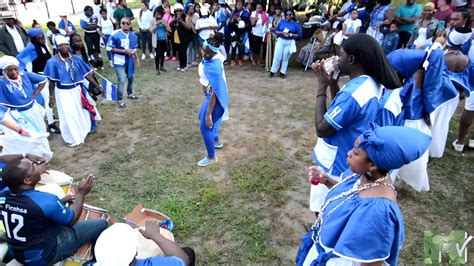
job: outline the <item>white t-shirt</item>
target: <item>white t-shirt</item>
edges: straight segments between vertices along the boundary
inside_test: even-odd
[[[346,32],[356,32],[358,28],[360,28],[362,25],[362,23],[360,19],[352,20],[353,19],[348,19],[344,21],[344,25],[346,25]],[[346,39],[349,37],[347,36],[342,37],[345,39]]]
[[[113,14],[116,8],[116,6],[115,2],[112,2],[108,1],[105,6],[106,6],[106,8],[108,16],[113,16]]]
[[[19,53],[25,49],[25,45],[21,36],[16,27],[10,28],[9,26],[5,25],[6,28],[12,37],[18,53]]]
[[[66,31],[62,29],[58,29],[59,31],[59,33],[53,34],[49,29],[46,34],[46,35],[48,38],[51,37],[51,40],[54,48],[57,49],[57,47],[56,43],[55,38],[60,35],[65,36],[67,35]]]
[[[258,14],[258,18],[256,23],[254,27],[252,27],[252,34],[256,36],[262,37],[264,36],[263,31],[263,24],[262,13]],[[256,11],[253,11],[251,15],[251,18],[253,18],[257,17],[257,15]]]
[[[101,4],[95,5],[96,4],[92,4],[93,12],[93,14],[97,16],[98,17],[100,17],[100,14]]]
[[[141,16],[141,18],[139,14],[138,19],[138,25],[140,29],[144,30],[148,30],[151,26],[151,25],[153,18],[153,13],[149,10],[145,10],[147,11],[143,11]]]
[[[216,21],[213,17],[210,17],[206,18],[199,18],[196,22],[195,28],[196,30],[200,30],[202,28],[213,27],[217,27],[217,25]],[[199,31],[199,36],[204,40],[208,39],[214,32],[214,30],[210,29],[207,29]]]
[[[101,16],[98,22],[98,27],[100,27],[102,32],[102,34],[106,35],[110,35],[113,31],[114,30],[114,26],[112,18],[108,18],[107,20],[104,20]]]

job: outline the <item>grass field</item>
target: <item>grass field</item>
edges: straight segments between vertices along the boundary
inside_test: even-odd
[[[210,264],[224,263],[237,264],[292,264],[299,244],[299,238],[304,233],[303,224],[313,222],[314,216],[308,209],[309,185],[306,179],[306,169],[311,163],[310,152],[316,140],[313,122],[316,80],[314,74],[294,68],[289,70],[287,80],[269,79],[261,68],[249,66],[226,70],[230,94],[230,120],[222,124],[221,136],[225,144],[224,149],[218,151],[219,164],[204,169],[198,168],[195,163],[206,154],[199,131],[197,116],[203,97],[198,81],[197,67],[185,73],[176,72],[177,62],[166,62],[167,73],[156,76],[152,60],[147,59],[136,75],[136,90],[141,99],[136,102],[127,102],[129,109],[119,110],[114,103],[100,103],[99,109],[103,118],[95,135],[90,136],[85,144],[73,149],[64,146],[59,136],[54,136],[51,142],[55,155],[52,166],[80,179],[91,173],[97,177],[96,186],[87,199],[87,203],[109,210],[114,218],[120,220],[139,203],[167,214],[173,218],[176,228],[174,233],[178,243],[196,248],[199,263]],[[401,262],[417,265],[423,263],[423,230],[437,230],[448,233],[452,228],[473,232],[474,197],[472,191],[474,150],[468,150],[462,154],[456,153],[448,146],[444,158],[432,160],[429,165],[431,192],[418,193],[407,187],[398,187],[399,202],[405,215],[406,241],[401,253]],[[458,113],[453,120],[448,142],[452,142],[458,123]],[[102,74],[115,81],[115,73],[108,67]]]

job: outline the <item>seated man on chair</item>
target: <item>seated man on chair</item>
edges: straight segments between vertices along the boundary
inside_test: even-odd
[[[19,262],[26,265],[49,265],[63,260],[73,255],[84,243],[96,240],[100,234],[108,225],[106,220],[96,219],[78,222],[82,209],[85,197],[92,189],[94,183],[92,175],[79,183],[76,197],[68,196],[62,200],[51,194],[34,190],[35,186],[41,179],[40,175],[49,169],[49,163],[36,164],[27,159],[21,159],[9,163],[2,169],[2,180],[9,188],[0,193],[0,209],[7,236],[7,241],[10,255]],[[66,207],[64,202],[74,200],[70,208]]]

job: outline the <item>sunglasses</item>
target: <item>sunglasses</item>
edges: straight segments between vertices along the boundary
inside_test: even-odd
[[[130,25],[130,23],[128,22],[121,22],[122,25]]]
[[[289,12],[285,14],[287,15],[285,16],[293,16],[293,13]]]

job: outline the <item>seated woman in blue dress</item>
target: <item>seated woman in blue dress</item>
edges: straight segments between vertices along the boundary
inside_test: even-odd
[[[330,189],[317,220],[310,231],[304,236],[296,258],[296,265],[359,265],[363,263],[369,263],[397,265],[400,249],[404,240],[404,228],[403,217],[396,199],[397,195],[394,187],[391,183],[388,171],[398,168],[416,159],[424,153],[429,147],[431,140],[429,136],[415,129],[403,127],[376,127],[372,125],[370,129],[361,134],[355,142],[354,147],[348,154],[347,158],[349,167],[343,174],[343,179],[339,182],[331,178],[325,173],[315,166],[310,167],[309,177],[312,184],[324,185]]]
[[[20,71],[19,66],[19,62],[15,57],[7,56],[3,56],[0,60],[0,68],[5,73],[0,80],[0,106],[10,109],[7,116],[14,121],[18,126],[34,135],[34,140],[39,144],[31,146],[26,152],[34,153],[40,156],[44,156],[51,160],[53,154],[51,151],[47,137],[46,125],[44,120],[45,112],[44,108],[37,102],[37,98],[41,91],[44,87],[47,80],[43,76],[33,73]],[[18,136],[18,132],[7,129],[4,132],[6,136],[12,136],[15,140]],[[24,147],[17,145],[19,149]],[[34,151],[30,149],[34,147]]]

